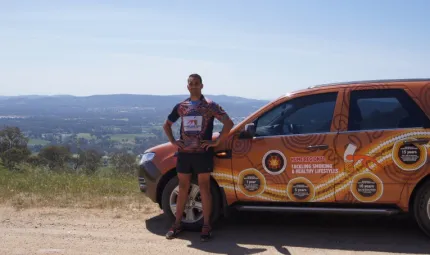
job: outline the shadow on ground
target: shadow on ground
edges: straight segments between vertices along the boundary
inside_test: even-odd
[[[386,216],[340,215],[312,214],[284,214],[256,212],[239,213],[233,218],[220,220],[214,230],[214,239],[207,243],[200,243],[198,232],[185,232],[177,239],[183,239],[191,242],[190,247],[206,252],[227,254],[253,254],[266,251],[266,248],[247,248],[243,245],[273,246],[280,254],[290,254],[287,247],[297,247],[323,249],[332,249],[348,251],[357,251],[403,253],[430,254],[430,238],[425,235],[411,218],[406,215]],[[159,215],[145,221],[148,231],[163,237],[171,224],[164,215]]]

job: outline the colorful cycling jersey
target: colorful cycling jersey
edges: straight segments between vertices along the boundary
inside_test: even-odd
[[[206,140],[212,140],[214,117],[220,121],[229,116],[227,114],[220,105],[206,98],[202,95],[198,101],[193,101],[189,98],[175,105],[172,111],[168,116],[168,120],[173,123],[181,118],[180,138],[185,144],[185,148],[179,151],[186,152],[205,152],[205,149],[200,146],[201,141]]]

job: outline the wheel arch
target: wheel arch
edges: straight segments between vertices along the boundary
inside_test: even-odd
[[[421,187],[427,183],[430,182],[430,174],[428,174],[422,178],[415,186],[409,198],[409,203],[408,208],[409,206],[409,211],[411,211],[412,213],[413,210],[416,197],[416,194]]]
[[[156,194],[156,200],[160,207],[161,209],[162,207],[162,194],[165,187],[169,181],[170,180],[177,175],[176,172],[176,168],[173,168],[165,173],[160,179],[157,185]]]
[[[162,194],[165,187],[169,181],[177,175],[176,168],[173,168],[165,173],[160,179],[157,186],[156,196],[156,200],[160,207],[161,209],[162,205]],[[219,186],[218,182],[217,182],[213,176],[210,177],[212,184],[216,186],[216,189],[219,193],[221,200],[221,202],[219,206],[221,206],[221,210],[225,212],[227,203],[226,198],[225,192],[223,188]]]

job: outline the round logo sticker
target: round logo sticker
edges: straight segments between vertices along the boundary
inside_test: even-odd
[[[238,180],[238,184],[239,188],[245,195],[250,197],[260,195],[265,189],[266,183],[264,175],[256,169],[252,168],[251,168],[243,170],[239,173]]]
[[[351,183],[350,190],[356,199],[362,202],[373,202],[377,200],[382,196],[383,192],[383,184],[381,180],[374,174],[370,172],[366,172],[357,175],[353,178]]]
[[[315,189],[313,183],[307,179],[303,177],[299,177],[291,180],[290,181],[287,186],[287,192],[288,196],[292,201],[299,202],[308,202],[312,200],[314,198],[315,194]]]
[[[420,145],[412,144],[404,144],[403,141],[399,141],[394,144],[392,154],[393,162],[401,169],[407,171],[414,171],[420,168],[426,163],[427,159],[427,150],[424,146]]]
[[[282,173],[286,168],[287,164],[287,160],[283,153],[277,150],[271,150],[266,153],[263,157],[262,164],[265,171],[272,175],[277,175]]]

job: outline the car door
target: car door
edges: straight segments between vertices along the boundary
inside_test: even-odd
[[[404,186],[413,175],[417,175],[427,160],[427,151],[424,144],[428,142],[428,135],[424,134],[425,128],[428,124],[428,118],[403,87],[385,87],[373,86],[371,87],[358,87],[346,90],[344,107],[345,126],[340,130],[336,146],[339,154],[343,154],[343,171],[337,177],[335,186],[336,192],[336,201],[344,203],[356,202],[363,203],[394,204],[399,202]]]
[[[308,94],[301,94],[293,96],[285,101],[276,103],[273,107],[256,117],[253,121],[256,129],[255,136],[251,138],[235,138],[232,147],[232,167],[237,198],[242,201],[270,201],[311,202],[320,201],[331,202],[335,201],[334,194],[334,184],[330,181],[339,171],[335,165],[335,158],[333,145],[337,130],[333,123],[335,112],[341,110],[341,101],[337,90],[326,91],[322,90]]]

